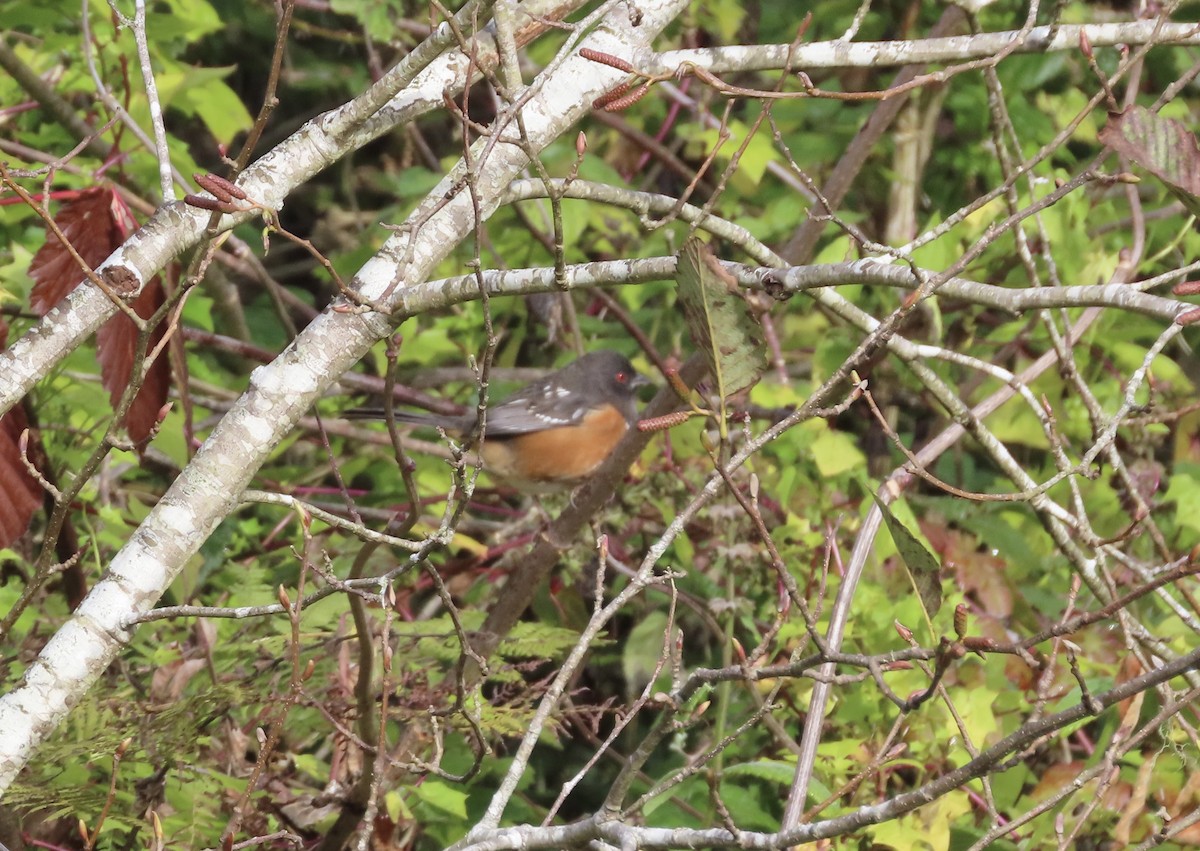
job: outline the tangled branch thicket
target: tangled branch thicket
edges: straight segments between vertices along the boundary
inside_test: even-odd
[[[10,333],[0,372],[0,533],[3,537],[0,841],[98,845],[523,848],[1054,847],[1180,847],[1200,842],[1196,582],[1200,495],[1194,284],[1198,250],[1191,171],[1199,31],[1178,3],[1137,16],[1080,2],[947,5],[819,0],[803,19],[789,4],[482,2],[380,20],[375,9],[247,8],[201,3],[170,25],[139,1],[39,28],[17,0],[0,0],[3,112],[0,125],[1,296]],[[448,438],[353,426],[338,415],[367,393],[446,414],[481,406],[542,368],[594,348],[620,349],[663,385],[642,415],[665,428],[630,434],[600,471],[571,496],[536,504],[480,474],[469,449]],[[695,233],[708,241],[760,329],[766,372],[751,391],[724,398],[674,300],[679,248]]]

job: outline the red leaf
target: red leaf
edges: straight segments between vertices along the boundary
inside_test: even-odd
[[[136,228],[136,222],[122,199],[108,187],[93,187],[82,192],[73,200],[62,205],[54,220],[77,253],[93,269],[111,254]],[[35,311],[43,316],[77,286],[85,276],[78,262],[52,231],[48,230],[46,240],[30,262],[29,274],[36,282],[29,301]]]
[[[34,513],[41,504],[43,495],[41,488],[22,463],[18,442],[21,434],[28,427],[24,412],[19,408],[15,408],[0,419],[0,548],[9,546],[26,531]]]
[[[136,228],[136,221],[122,199],[109,188],[95,187],[83,191],[59,209],[54,221],[76,252],[93,269],[121,245]],[[48,230],[46,240],[31,262],[30,274],[36,281],[30,300],[33,309],[44,316],[85,277],[80,265],[54,233]],[[97,359],[101,369],[102,385],[109,391],[111,403],[116,406],[132,375],[138,331],[128,317],[119,312],[97,331]],[[156,359],[130,409],[124,425],[134,442],[145,441],[156,423],[159,411],[166,400],[170,375],[167,358]],[[164,301],[163,288],[156,277],[130,306],[140,318],[149,318]],[[162,328],[155,328],[146,351],[151,351],[163,337]]]
[[[23,409],[16,407],[0,418],[0,548],[7,547],[24,533],[28,527],[33,514],[42,503],[43,493],[39,484],[30,474],[22,462],[19,444],[21,434],[27,427],[27,420]],[[7,335],[7,325],[0,319],[0,349],[4,348]]]
[[[137,330],[132,321],[123,313],[118,313],[101,326],[97,333],[97,357],[101,370],[102,385],[109,391],[111,403],[115,408],[129,383],[133,371],[137,340]],[[148,438],[158,419],[159,412],[167,398],[170,374],[165,348],[151,367],[128,412],[125,426],[133,442],[140,442]],[[131,306],[139,317],[147,319],[163,304],[165,297],[160,280],[156,277],[149,282]],[[147,349],[147,356],[164,337],[163,325],[161,322],[151,333]]]
[[[1185,123],[1165,118],[1143,107],[1133,106],[1121,113],[1110,114],[1106,124],[1099,133],[1100,141],[1152,173],[1174,190],[1193,196],[1200,195],[1200,146],[1195,135]]]

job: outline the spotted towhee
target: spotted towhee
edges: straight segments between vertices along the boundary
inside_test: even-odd
[[[527,492],[546,492],[575,486],[598,468],[637,419],[635,389],[650,382],[635,371],[629,360],[614,351],[601,350],[582,356],[565,367],[531,383],[502,402],[487,407],[483,436],[478,448],[485,469],[495,477]],[[475,430],[477,415],[445,416],[396,410],[395,421],[442,429],[455,435],[469,435]],[[358,408],[345,412],[351,418],[385,418],[383,409]]]

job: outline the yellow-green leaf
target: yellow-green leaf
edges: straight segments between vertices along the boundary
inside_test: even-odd
[[[678,258],[679,300],[694,344],[706,355],[722,404],[728,396],[753,386],[761,376],[766,366],[765,351],[761,341],[761,330],[733,279],[722,267],[710,248],[694,236],[685,245]]]
[[[942,601],[942,591],[940,581],[940,564],[936,558],[893,514],[888,507],[876,495],[872,494],[879,509],[924,610],[928,622],[932,631],[932,619],[939,609]]]

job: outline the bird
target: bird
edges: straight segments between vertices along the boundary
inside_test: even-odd
[[[638,373],[626,357],[612,350],[598,350],[583,355],[562,368],[532,382],[504,400],[487,406],[483,432],[476,447],[488,474],[526,493],[546,493],[574,488],[599,468],[637,419],[636,389],[650,383],[646,377]],[[477,412],[454,416],[394,410],[396,422],[441,429],[456,436],[471,436],[476,430]],[[354,419],[386,419],[384,408],[353,408],[342,415]]]

